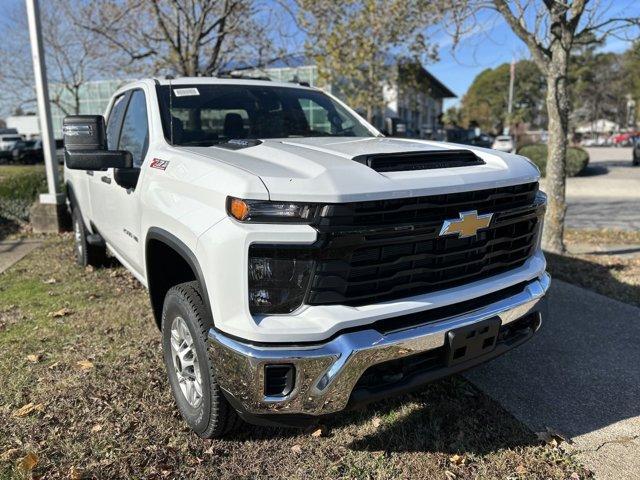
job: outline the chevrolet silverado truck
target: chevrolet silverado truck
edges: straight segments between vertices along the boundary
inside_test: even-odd
[[[69,116],[64,121],[66,186],[74,225],[75,251],[79,265],[101,265],[108,251],[148,289],[155,321],[161,332],[164,361],[176,405],[189,426],[202,438],[218,437],[243,423],[302,426],[328,415],[411,390],[496,357],[532,338],[546,315],[545,295],[550,283],[540,242],[547,197],[538,189],[539,170],[523,156],[468,146],[384,136],[333,95],[300,84],[238,79],[186,78],[140,80],[117,90],[103,116]]]

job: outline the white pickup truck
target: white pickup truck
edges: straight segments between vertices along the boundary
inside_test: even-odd
[[[326,415],[417,388],[500,355],[533,337],[546,313],[545,295],[550,282],[540,244],[546,198],[538,189],[539,171],[523,156],[451,144],[385,137],[334,96],[298,84],[236,79],[184,78],[171,80],[148,79],[129,84],[115,93],[105,116],[68,116],[64,123],[67,193],[73,215],[77,258],[81,265],[101,263],[108,249],[148,290],[157,325],[161,329],[164,359],[174,397],[185,420],[198,435],[209,438],[222,435],[242,420],[257,424],[302,425]]]

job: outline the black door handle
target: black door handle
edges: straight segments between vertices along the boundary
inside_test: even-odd
[[[102,176],[101,179],[102,182],[109,184],[111,184],[111,178],[107,176]]]

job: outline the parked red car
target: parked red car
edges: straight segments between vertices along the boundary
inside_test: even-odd
[[[615,146],[628,146],[632,145],[633,138],[635,134],[632,132],[628,132],[626,133],[621,133],[614,136],[613,135],[612,141]]]

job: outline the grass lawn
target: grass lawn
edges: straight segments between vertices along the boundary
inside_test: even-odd
[[[625,257],[613,255],[604,255],[598,252],[587,254],[581,254],[561,256],[547,253],[548,269],[553,277],[572,283],[626,303],[640,306],[640,252],[633,257]],[[564,238],[569,248],[572,244],[593,245],[594,251],[598,246],[607,244],[620,246],[629,245],[640,245],[640,232],[626,231],[596,230],[590,231],[568,230]]]
[[[560,445],[541,442],[497,404],[458,376],[435,383],[416,394],[374,405],[365,410],[335,415],[321,437],[297,430],[250,427],[225,440],[203,441],[186,429],[171,398],[161,359],[160,337],[153,322],[146,292],[122,267],[83,271],[73,263],[71,236],[66,234],[62,239],[53,239],[0,276],[0,352],[0,478],[40,477],[45,478],[383,478],[455,479],[498,478],[583,478],[591,476]]]

